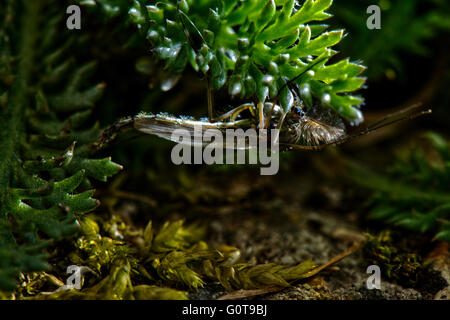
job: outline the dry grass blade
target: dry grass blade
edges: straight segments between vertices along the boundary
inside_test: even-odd
[[[250,290],[239,290],[233,291],[224,295],[220,296],[217,300],[232,300],[248,298],[268,293],[272,293],[280,291],[287,287],[283,286],[273,286],[265,288]],[[355,242],[350,248],[341,253],[334,257],[326,263],[315,268],[305,273],[295,280],[294,281],[302,279],[309,278],[315,275],[324,269],[338,262],[344,258],[348,256],[357,250],[360,246],[362,242]]]

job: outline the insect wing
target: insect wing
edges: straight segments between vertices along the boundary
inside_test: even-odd
[[[240,120],[232,122],[219,122],[211,123],[211,122],[157,115],[151,115],[138,117],[134,119],[134,127],[141,132],[157,136],[167,140],[186,145],[197,147],[203,147],[207,145],[214,148],[235,149],[247,149],[251,147],[251,143],[240,144],[235,142],[242,138],[248,139],[245,141],[257,141],[258,136],[255,130],[250,130],[251,121],[247,120]],[[216,139],[218,135],[222,139]],[[228,132],[227,129],[233,129]],[[211,138],[212,135],[216,138]]]

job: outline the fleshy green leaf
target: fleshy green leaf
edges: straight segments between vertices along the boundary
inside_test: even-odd
[[[133,21],[152,44],[153,50],[171,72],[180,74],[189,63],[195,69],[209,75],[212,87],[216,89],[227,86],[230,94],[246,99],[255,97],[261,101],[276,98],[280,95],[279,89],[290,79],[294,78],[315,62],[315,58],[325,58],[322,64],[315,66],[313,76],[306,75],[298,79],[297,83],[308,84],[311,89],[311,95],[308,99],[316,98],[320,101],[324,94],[330,94],[331,98],[327,105],[349,121],[357,123],[362,122],[362,115],[358,108],[364,100],[351,94],[363,86],[365,79],[359,76],[365,68],[357,63],[350,63],[347,59],[326,67],[327,60],[337,52],[330,48],[339,43],[344,35],[343,30],[324,32],[326,25],[316,23],[331,17],[325,11],[331,8],[332,0],[307,0],[300,6],[293,0],[285,1],[263,0],[240,1],[230,0],[181,1],[179,7],[176,0],[152,1],[117,1],[107,0],[105,1],[91,1],[90,5],[95,3],[106,12],[106,4],[111,1],[111,7],[116,3],[128,8],[127,12]]]

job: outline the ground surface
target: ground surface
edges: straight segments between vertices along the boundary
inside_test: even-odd
[[[231,174],[225,173],[213,175],[199,171],[195,174],[194,183],[168,201],[158,203],[158,213],[173,218],[189,217],[194,221],[200,219],[206,222],[209,228],[208,241],[212,246],[226,244],[240,249],[242,260],[253,264],[272,262],[285,265],[292,265],[309,259],[319,264],[325,263],[335,256],[349,248],[353,242],[361,240],[367,231],[376,231],[378,226],[373,227],[373,223],[364,219],[364,199],[358,196],[358,190],[317,173],[317,169],[295,171],[282,169],[277,176],[260,176],[258,171],[239,171]],[[405,287],[383,278],[381,284],[381,290],[367,290],[366,281],[369,276],[365,271],[369,264],[359,249],[332,267],[321,272],[310,280],[299,282],[283,290],[251,297],[256,299],[434,299],[438,288],[421,289]],[[191,295],[191,299],[215,299],[226,293],[220,287],[210,286]],[[430,282],[437,282],[442,288],[442,279],[437,273],[438,280],[430,278]],[[300,167],[303,160],[297,160],[290,165]],[[417,235],[406,233],[406,237],[411,237],[412,242]],[[305,160],[309,167],[311,159]]]

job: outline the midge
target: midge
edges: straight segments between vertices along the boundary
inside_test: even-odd
[[[285,84],[292,94],[293,100],[289,103],[290,107],[285,110],[275,102],[267,101],[263,103],[245,103],[215,118],[197,120],[190,117],[176,117],[166,113],[154,114],[141,113],[136,116],[124,119],[118,122],[104,131],[98,143],[99,148],[111,140],[120,132],[129,128],[134,128],[144,133],[154,135],[179,143],[179,135],[175,138],[174,131],[185,132],[191,139],[183,139],[183,141],[190,141],[193,146],[206,146],[201,137],[208,129],[215,129],[221,131],[225,137],[227,129],[240,129],[244,130],[253,129],[248,131],[258,136],[258,140],[266,139],[270,148],[275,143],[280,151],[296,149],[311,150],[318,150],[328,146],[344,143],[356,137],[371,133],[373,131],[402,120],[412,119],[422,115],[431,113],[431,109],[407,114],[419,105],[413,106],[388,115],[354,134],[349,135],[346,131],[346,126],[342,118],[333,110],[316,99],[311,107],[307,107],[297,93],[298,89],[293,82],[324,60],[320,60],[311,65],[299,75]],[[233,142],[223,144],[223,149],[236,149],[241,148]],[[244,148],[250,149],[256,145],[247,143]],[[243,111],[249,111],[246,117],[242,117]],[[212,112],[212,105],[208,103],[208,108]],[[363,120],[361,115],[359,122]],[[276,134],[275,138],[270,134]],[[208,98],[209,103],[213,100]]]
[[[431,110],[420,111],[409,115],[402,116],[417,106],[413,106],[388,115],[380,120],[352,135],[347,134],[344,121],[331,110],[318,104],[305,111],[300,105],[295,105],[287,112],[283,111],[281,107],[271,102],[265,102],[263,106],[255,107],[253,103],[244,104],[219,117],[220,121],[197,120],[187,117],[175,117],[165,113],[157,114],[140,114],[134,117],[123,119],[104,131],[97,144],[99,148],[111,141],[119,132],[132,127],[144,133],[153,135],[179,143],[179,138],[174,138],[173,132],[188,132],[191,139],[183,139],[183,141],[191,141],[193,146],[206,146],[201,137],[209,129],[220,130],[225,137],[228,129],[241,129],[245,131],[250,129],[257,134],[262,129],[277,129],[275,130],[267,130],[265,135],[256,137],[270,140],[279,144],[279,150],[283,151],[295,149],[310,150],[319,150],[328,146],[342,144],[354,138],[371,133],[376,130],[399,121],[410,119],[426,114],[431,114]],[[255,118],[249,118],[237,119],[238,114],[246,109],[250,109],[253,114],[262,111],[260,115]],[[227,143],[222,146],[226,149],[239,149],[235,143]],[[253,144],[246,144],[245,149],[251,149]],[[278,136],[274,138],[269,135],[274,131]],[[195,128],[201,128],[200,132]],[[259,125],[264,122],[264,126]],[[199,145],[196,141],[201,141]]]

